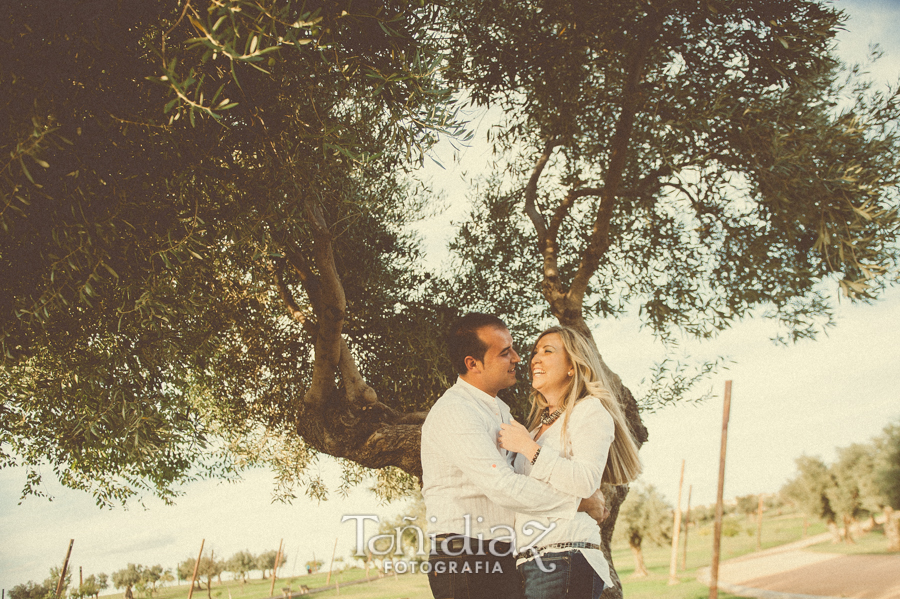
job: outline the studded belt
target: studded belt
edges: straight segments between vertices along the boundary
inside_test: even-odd
[[[514,559],[527,559],[532,558],[546,550],[553,549],[594,549],[599,550],[601,549],[600,545],[586,542],[559,542],[527,550],[516,555]]]

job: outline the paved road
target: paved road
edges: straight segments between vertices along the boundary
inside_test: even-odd
[[[792,547],[786,546],[721,563],[719,573],[719,585],[722,590],[749,597],[792,599],[823,597],[865,599],[900,599],[900,555],[845,555],[807,551],[796,545]],[[700,579],[708,583],[708,571],[705,579]]]

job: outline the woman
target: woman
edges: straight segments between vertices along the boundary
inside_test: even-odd
[[[599,356],[592,342],[573,328],[552,326],[541,334],[534,346],[530,365],[532,376],[531,410],[527,429],[517,422],[501,426],[500,443],[503,448],[518,453],[514,464],[516,471],[546,482],[558,489],[579,497],[589,497],[605,482],[616,485],[632,482],[641,471],[637,447],[618,402],[604,376]],[[516,521],[519,545],[526,546],[529,538],[555,524],[534,548],[521,554],[517,563],[523,582],[526,599],[597,599],[605,586],[612,585],[608,565],[600,548],[601,538],[599,524],[584,512],[579,512],[573,520],[542,520],[519,514]],[[529,526],[527,522],[540,522],[540,527]]]

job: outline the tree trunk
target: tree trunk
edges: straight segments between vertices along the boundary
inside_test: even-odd
[[[888,551],[900,551],[900,513],[889,506],[885,506],[884,511],[885,517],[884,530],[888,543]]]
[[[633,553],[635,564],[635,570],[632,576],[635,577],[645,577],[650,575],[646,568],[642,552],[642,548],[640,544],[636,545],[629,543],[629,545]]]
[[[865,521],[861,523],[859,527],[862,532],[867,533],[871,531],[875,528],[876,524],[874,516],[870,513],[869,517]]]
[[[841,533],[835,521],[829,520],[827,524],[828,529],[832,536],[832,543],[835,544],[840,543],[842,539]]]
[[[855,544],[854,540],[851,533],[852,519],[849,515],[843,515],[844,531],[844,540],[846,544]]]

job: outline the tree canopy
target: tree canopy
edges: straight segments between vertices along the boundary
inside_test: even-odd
[[[636,488],[631,490],[627,498],[622,504],[619,516],[621,520],[619,530],[626,538],[635,558],[635,576],[648,576],[650,572],[646,568],[643,557],[643,544],[645,540],[660,546],[670,541],[673,532],[672,515],[672,508],[655,487],[649,485],[644,488]]]
[[[837,460],[829,466],[816,457],[803,456],[797,460],[798,474],[782,488],[781,495],[809,514],[825,520],[836,534],[836,539],[842,536],[848,543],[852,542],[851,525],[863,517],[872,517],[881,511],[884,516],[883,526],[890,551],[900,551],[900,498],[897,491],[900,486],[900,426],[895,422],[887,425],[882,432],[868,443],[856,443],[837,449]],[[838,520],[845,524],[842,532],[835,530]]]
[[[305,467],[320,452],[346,459],[346,486],[374,467],[386,493],[402,492],[419,472],[419,429],[427,409],[453,379],[441,332],[467,309],[495,312],[508,321],[520,345],[550,318],[583,330],[634,307],[663,340],[679,331],[702,338],[762,310],[783,322],[786,340],[807,337],[829,322],[832,289],[858,299],[875,298],[897,273],[897,88],[877,89],[866,82],[864,69],[843,67],[834,57],[834,37],[845,16],[825,2],[807,0],[556,2],[410,2],[406,0],[251,0],[136,3],[84,0],[65,3],[17,2],[0,25],[0,147],[6,157],[0,164],[0,466],[23,465],[29,473],[24,493],[40,493],[40,466],[49,466],[62,484],[90,492],[105,506],[145,492],[169,499],[192,476],[228,476],[245,466],[264,463],[275,468],[287,497],[299,486],[317,495],[322,485]],[[438,138],[465,139],[464,103],[491,109],[497,166],[474,199],[471,217],[460,225],[445,268],[430,268],[411,226],[438,208],[416,171]],[[647,439],[635,397],[611,375],[639,442]],[[641,404],[677,399],[683,388],[676,378]],[[523,387],[504,397],[521,404]]]

